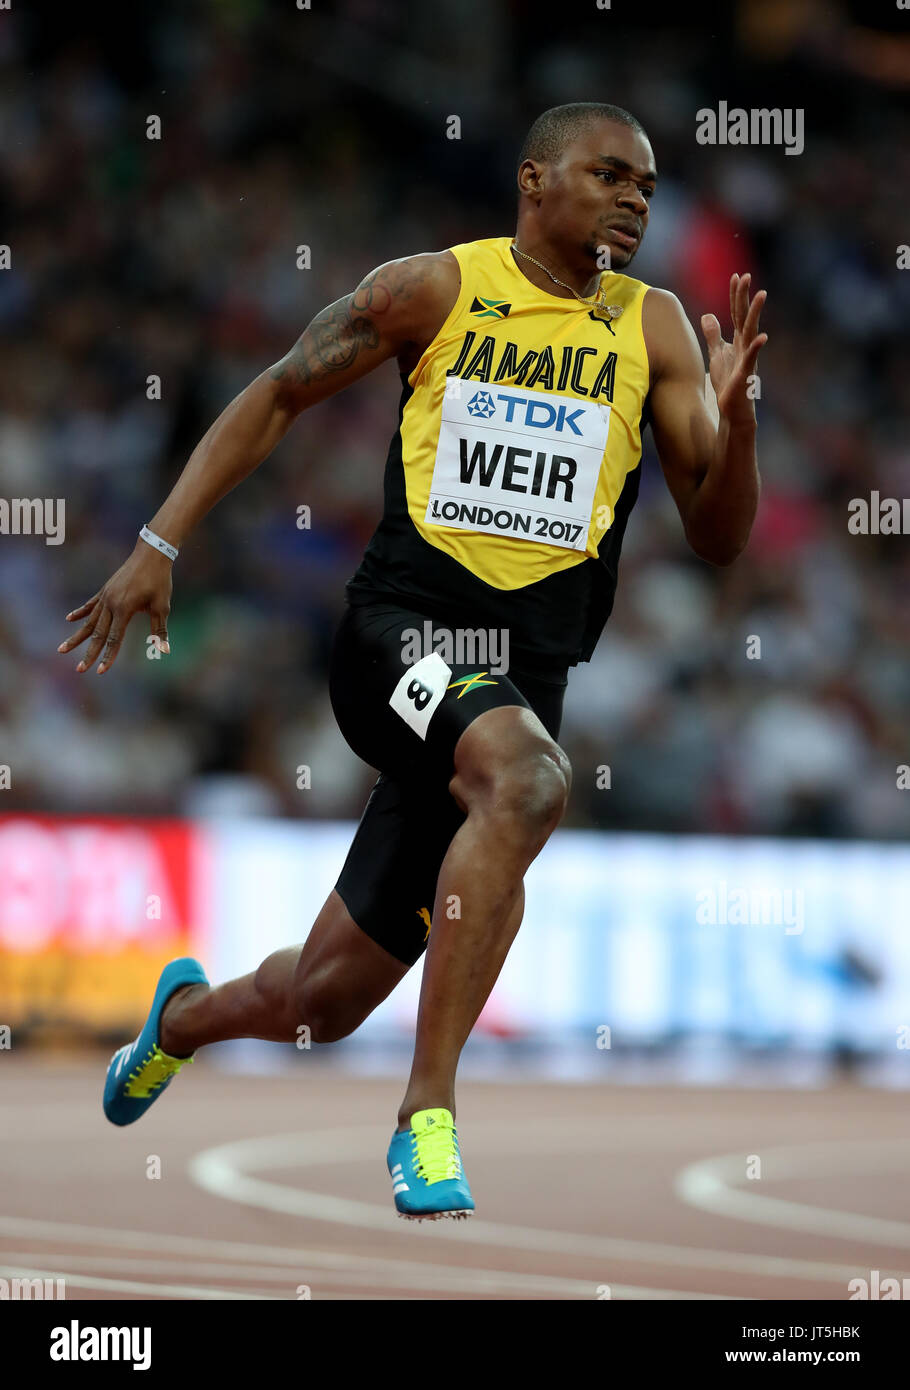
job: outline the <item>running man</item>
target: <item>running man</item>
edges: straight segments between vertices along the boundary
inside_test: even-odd
[[[329,669],[331,704],[350,748],[380,771],[344,865],[304,944],[276,952],[245,977],[212,988],[196,960],[173,961],[163,972],[144,1031],[111,1059],[104,1110],[115,1125],[138,1119],[200,1046],[243,1036],[290,1043],[306,1024],[314,1041],[330,1042],[353,1032],[426,950],[412,1067],[387,1158],[398,1213],[417,1219],[465,1216],[475,1207],[459,1155],[453,1090],[459,1056],[502,968],[523,916],[523,876],[564,814],[572,770],[557,741],[568,667],[590,658],[612,607],[621,541],[639,486],[642,426],[650,422],[666,480],[694,552],[713,565],[729,565],[745,547],[757,508],[756,421],[750,384],[766,334],[757,332],[764,291],[751,298],[749,274],[730,279],[733,343],[723,342],[717,317],[702,318],[713,392],[706,390],[702,350],[677,298],[624,275],[642,240],[657,179],[652,151],[640,122],[621,108],[585,102],[551,109],[533,123],[520,157],[517,232],[385,263],[315,317],[287,356],[244,389],[209,429],[126,563],[66,621],[82,623],[60,650],[89,645],[76,670],[110,669],[132,616],[145,611],[165,653],[173,559],[211,508],[264,461],[298,416],[395,356],[403,382],[400,419],[386,462],[384,514],[348,587]],[[508,639],[509,669],[456,658],[458,634],[498,634]],[[406,657],[409,636],[427,623],[456,637],[449,661],[436,650]]]

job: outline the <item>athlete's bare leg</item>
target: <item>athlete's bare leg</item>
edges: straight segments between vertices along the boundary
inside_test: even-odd
[[[399,1111],[399,1129],[407,1128],[415,1111],[443,1106],[455,1114],[454,1083],[459,1055],[497,979],[521,919],[524,874],[563,815],[571,778],[569,761],[530,709],[505,705],[480,714],[461,735],[455,750],[455,774],[448,788],[468,817],[454,836],[440,870],[420,996],[415,1052],[409,1084]]]
[[[309,1026],[311,1041],[330,1042],[349,1034],[388,996],[410,968],[376,943],[355,924],[338,893],[332,889],[304,945],[279,950],[265,959],[255,972],[215,987],[193,985],[176,992],[163,1011],[160,1037],[162,1050],[170,1056],[185,1056],[208,1043],[238,1038],[253,1038],[281,1042],[297,1041],[299,1024]]]
[[[455,1114],[454,1079],[460,1053],[494,985],[521,922],[524,903],[523,874],[563,815],[570,777],[568,761],[534,714],[521,706],[494,708],[477,718],[458,740],[450,792],[468,816],[451,843],[439,875],[420,999],[414,1058],[408,1088],[399,1113],[399,1127],[406,1127],[414,1111],[443,1105]],[[308,1025],[312,1042],[330,1042],[350,1034],[393,990],[410,968],[361,931],[333,889],[302,948],[296,945],[273,953],[253,973],[216,987],[195,984],[177,992],[163,1010],[160,1037],[164,1053],[185,1057],[207,1043],[245,1037],[282,1042],[297,1041],[299,1025]]]

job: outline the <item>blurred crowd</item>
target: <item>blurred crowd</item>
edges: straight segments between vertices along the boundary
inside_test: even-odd
[[[906,537],[849,534],[850,498],[910,496],[910,270],[898,269],[899,247],[910,235],[898,194],[910,185],[910,120],[891,86],[825,66],[824,52],[790,56],[778,70],[734,32],[709,55],[695,36],[624,37],[606,49],[569,24],[559,43],[538,44],[507,3],[461,6],[487,26],[479,44],[443,24],[431,43],[426,16],[398,27],[378,3],[351,1],[332,18],[239,5],[152,6],[131,50],[64,31],[50,44],[14,9],[0,25],[0,241],[11,245],[11,268],[0,273],[0,497],[64,497],[66,543],[0,536],[0,761],[12,770],[0,810],[358,816],[373,776],[343,744],[325,690],[328,650],[345,588],[381,512],[384,456],[396,424],[399,384],[393,364],[303,417],[260,470],[212,512],[177,561],[168,659],[146,659],[147,619],[137,617],[111,673],[75,675],[76,656],[57,656],[67,612],[93,595],[124,560],[210,422],[251,379],[286,352],[312,315],[385,259],[514,230],[514,158],[528,123],[546,105],[599,98],[631,108],[652,136],[660,178],[649,232],[630,274],[678,292],[694,324],[709,310],[728,328],[728,274],[748,270],[769,291],[759,407],[763,502],[747,553],[731,569],[714,570],[689,553],[648,435],[641,493],[626,535],[616,608],[592,662],[570,672],[562,741],[575,766],[571,825],[667,831],[897,837],[906,833],[910,792],[898,789],[898,766],[910,762],[910,548]],[[806,106],[806,152],[697,145],[695,112],[723,98],[746,107],[782,104],[786,89]],[[462,116],[462,140],[445,138],[450,114]],[[150,115],[161,117],[161,139],[147,139]],[[160,399],[149,399],[148,378],[161,378]]]

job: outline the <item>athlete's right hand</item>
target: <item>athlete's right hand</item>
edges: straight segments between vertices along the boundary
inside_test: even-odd
[[[66,616],[66,622],[85,621],[78,631],[58,647],[58,652],[67,653],[90,638],[88,649],[76,669],[80,673],[91,669],[104,649],[98,674],[102,674],[115,660],[128,624],[137,612],[149,612],[151,632],[162,652],[169,653],[167,625],[172,587],[172,560],[140,539],[133,553],[96,595]]]

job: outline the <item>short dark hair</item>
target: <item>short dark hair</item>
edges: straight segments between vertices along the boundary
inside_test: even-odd
[[[599,120],[608,120],[623,124],[637,131],[647,139],[646,132],[637,118],[623,108],[608,103],[580,102],[562,105],[546,110],[534,121],[527,134],[519,156],[519,163],[529,159],[544,162],[554,162],[585,127]]]

